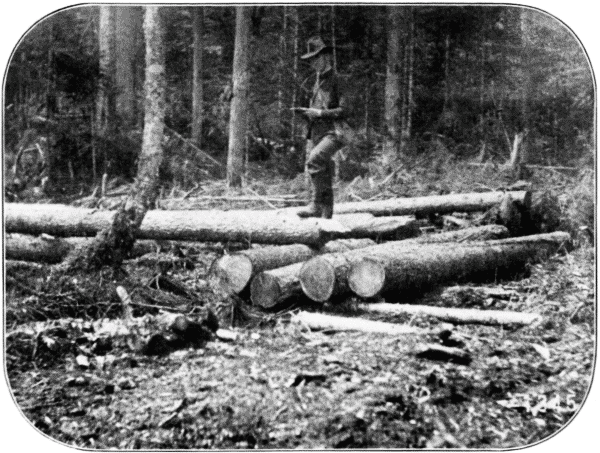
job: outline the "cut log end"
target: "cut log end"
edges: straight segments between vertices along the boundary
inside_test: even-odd
[[[322,258],[318,257],[310,260],[303,265],[300,272],[300,280],[302,289],[305,295],[315,302],[325,302],[332,296],[335,286],[336,275],[334,267]]]
[[[369,298],[378,294],[383,287],[385,282],[385,267],[380,263],[374,260],[368,259],[364,259],[359,262],[354,264],[351,269],[348,278],[348,283],[351,290],[360,297]]]
[[[212,267],[212,274],[220,288],[229,294],[241,292],[248,284],[252,278],[253,268],[251,260],[247,257],[243,255],[224,255],[216,260]]]
[[[253,304],[265,308],[273,308],[281,299],[282,290],[278,280],[274,277],[265,273],[261,273],[254,277],[250,286],[250,297]]]

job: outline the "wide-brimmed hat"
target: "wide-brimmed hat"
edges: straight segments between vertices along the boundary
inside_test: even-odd
[[[321,37],[318,36],[308,39],[307,44],[307,53],[301,56],[300,59],[309,59],[316,56],[325,51],[332,51],[333,47],[325,44],[325,43]]]

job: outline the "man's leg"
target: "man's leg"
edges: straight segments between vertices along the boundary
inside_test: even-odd
[[[331,218],[333,211],[333,190],[332,186],[333,166],[332,157],[343,145],[335,136],[326,135],[311,151],[306,166],[308,172],[311,178],[313,189],[311,204],[305,209],[298,212],[299,217],[320,217]]]

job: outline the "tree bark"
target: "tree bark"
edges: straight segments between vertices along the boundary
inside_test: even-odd
[[[351,264],[348,274],[348,287],[357,295],[367,298],[382,295],[397,298],[405,298],[443,284],[462,281],[488,281],[522,272],[526,264],[537,261],[557,251],[571,240],[568,233],[559,232],[547,234],[467,244],[455,244],[451,248],[441,244],[432,244],[411,248],[389,246],[385,249],[380,246],[371,247],[359,258],[355,258]]]
[[[196,5],[193,9],[193,59],[192,92],[192,131],[191,140],[199,147],[201,147],[201,143],[203,116],[203,53],[204,41],[203,37],[204,31],[204,7]]]
[[[318,313],[306,312],[299,312],[292,318],[292,320],[311,329],[318,330],[349,331],[357,331],[365,333],[371,333],[393,335],[399,335],[425,333],[423,331],[415,327],[359,318],[342,317]]]
[[[227,187],[241,187],[244,174],[244,160],[247,144],[249,105],[249,89],[250,83],[249,62],[250,28],[252,6],[236,6],[236,24],[235,45],[233,69],[233,88],[230,115],[227,169]]]
[[[348,279],[354,264],[361,261],[372,252],[377,252],[381,248],[394,250],[400,255],[402,250],[418,250],[420,246],[427,244],[444,243],[487,239],[501,237],[507,234],[505,227],[493,226],[482,228],[471,228],[450,232],[422,236],[417,238],[391,242],[359,250],[316,257],[306,262],[300,271],[299,277],[303,291],[312,301],[325,302],[333,297],[348,294],[350,290]],[[380,273],[372,276],[375,283],[384,278],[382,269],[376,268]]]
[[[468,193],[428,196],[409,198],[397,198],[372,201],[337,203],[334,207],[334,214],[345,214],[365,212],[378,216],[393,216],[416,215],[424,216],[435,213],[440,214],[458,212],[485,211],[500,204],[506,193],[510,193],[513,200],[527,209],[531,203],[531,192],[523,191],[516,191],[512,192],[500,192]],[[286,212],[295,212],[298,208],[285,208]]]
[[[360,304],[358,308],[369,313],[399,314],[414,315],[420,316],[422,315],[434,317],[442,321],[459,324],[466,324],[471,323],[489,325],[514,326],[526,326],[542,319],[539,314],[499,310],[484,310],[440,307],[432,306],[380,303],[373,303],[371,304]]]
[[[34,261],[52,264],[61,262],[73,249],[83,247],[91,243],[92,239],[77,237],[63,238],[48,236],[34,236],[9,233],[5,235],[5,255],[6,259],[29,261]],[[155,252],[164,246],[154,241],[146,240],[144,241],[136,241],[130,255],[133,257]]]

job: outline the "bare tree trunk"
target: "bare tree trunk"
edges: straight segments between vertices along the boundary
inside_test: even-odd
[[[250,79],[249,64],[250,28],[252,7],[239,5],[236,9],[236,28],[233,70],[233,94],[231,105],[229,132],[229,141],[227,167],[227,187],[240,187],[243,181],[244,169],[244,159],[247,141],[249,106],[249,83]]]
[[[533,84],[530,58],[531,60],[531,49],[529,36],[531,19],[530,12],[525,8],[519,8],[520,17],[521,51],[521,74],[522,78],[521,85],[522,92],[521,101],[521,130],[523,138],[521,145],[521,162],[526,163],[528,159],[528,150],[527,137],[530,127],[531,117],[530,98],[534,89]]]
[[[386,72],[385,95],[385,113],[386,135],[384,147],[384,165],[388,165],[399,155],[400,137],[401,113],[401,69],[400,65],[401,45],[402,7],[395,5],[387,6],[387,55]]]
[[[285,61],[287,54],[287,45],[286,38],[287,40],[288,17],[288,7],[283,5],[282,31],[279,37],[279,45],[278,84],[277,107],[278,118],[283,118],[284,97],[285,87],[284,81]]]
[[[98,136],[103,136],[110,135],[114,129],[114,123],[116,110],[114,84],[115,82],[116,58],[115,22],[115,7],[104,5],[99,7],[100,16],[99,29],[99,54],[100,52],[99,64],[101,79],[99,84],[96,102],[95,130]]]
[[[199,147],[201,147],[202,126],[203,118],[203,53],[204,41],[203,37],[204,31],[204,7],[193,7],[193,76],[192,101],[193,105],[192,110],[192,133],[191,140]]]
[[[414,73],[414,12],[412,7],[410,7],[408,17],[408,28],[405,49],[404,51],[406,56],[405,61],[405,78],[403,98],[403,107],[401,123],[402,124],[400,136],[400,152],[404,153],[412,135],[412,117],[414,105],[413,99]]]
[[[135,125],[137,121],[136,94],[136,73],[135,69],[137,57],[138,35],[140,31],[142,20],[142,10],[137,6],[123,6],[119,5],[114,7],[115,16],[116,38],[116,77],[117,91],[116,108],[120,119],[127,128]]]
[[[293,32],[293,73],[292,77],[293,81],[292,106],[297,106],[298,96],[298,67],[299,45],[299,16],[298,7],[292,7],[292,19],[294,23]],[[293,140],[296,140],[297,118],[295,111],[293,111],[291,121],[291,135]]]
[[[76,249],[68,255],[64,262],[58,269],[64,271],[75,269],[90,268],[110,264],[117,268],[131,251],[141,224],[147,210],[154,205],[158,192],[158,175],[163,156],[162,142],[164,126],[165,104],[165,89],[166,85],[164,61],[165,57],[163,31],[159,7],[145,7],[144,26],[146,45],[145,115],[142,148],[138,166],[138,174],[129,196],[114,216],[111,226],[99,233],[91,244],[81,249]]]

